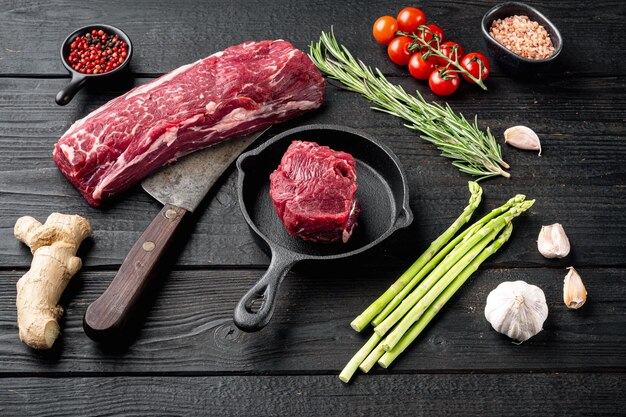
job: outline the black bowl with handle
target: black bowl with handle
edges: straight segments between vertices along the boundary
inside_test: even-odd
[[[505,71],[511,75],[517,76],[530,77],[547,70],[559,56],[563,48],[563,39],[557,27],[545,16],[539,11],[533,7],[521,2],[505,2],[497,5],[490,9],[482,18],[481,27],[482,33],[489,52],[491,56],[502,68]],[[489,31],[494,20],[507,18],[514,15],[520,15],[527,16],[533,21],[537,22],[545,28],[549,35],[555,51],[553,55],[548,58],[539,60],[525,58],[515,53],[507,48],[491,36]]]
[[[414,218],[409,206],[409,189],[406,176],[398,159],[388,147],[378,140],[366,134],[344,126],[328,125],[310,125],[292,129],[280,134],[257,148],[242,155],[237,159],[238,179],[238,197],[241,210],[256,240],[272,256],[268,270],[252,288],[241,299],[234,312],[234,322],[241,329],[248,332],[260,330],[268,323],[272,315],[279,286],[293,265],[304,260],[320,261],[337,259],[359,254],[377,245],[399,229],[409,226]],[[329,244],[309,242],[289,234],[276,213],[269,192],[269,176],[277,168],[284,153],[294,140],[312,141],[338,151],[350,153],[356,161],[357,181],[358,189],[357,194],[361,207],[358,224],[348,242]],[[261,301],[260,308],[254,308]]]
[[[129,37],[120,29],[110,25],[102,24],[93,24],[74,30],[64,41],[60,50],[60,55],[62,63],[71,75],[71,81],[56,95],[55,100],[58,105],[65,105],[69,103],[77,92],[83,87],[88,80],[99,79],[117,74],[127,68],[132,56],[133,50],[132,43]],[[68,57],[70,52],[70,46],[75,38],[93,30],[93,29],[100,30],[101,29],[110,35],[118,35],[120,39],[127,44],[127,55],[125,60],[116,68],[106,73],[94,74],[87,74],[81,73],[75,70],[68,61]]]

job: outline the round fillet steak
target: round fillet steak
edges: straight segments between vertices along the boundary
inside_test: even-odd
[[[270,176],[270,195],[278,215],[290,234],[309,241],[326,243],[347,242],[357,224],[357,219],[360,212],[360,206],[356,196],[358,186],[356,182],[357,177],[355,159],[348,153],[334,150],[326,146],[321,146],[314,142],[293,141],[282,158],[279,166]]]

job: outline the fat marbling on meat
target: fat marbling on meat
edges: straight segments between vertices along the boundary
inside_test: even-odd
[[[284,40],[269,41],[249,42],[228,48],[196,62],[179,68],[146,84],[142,85],[111,101],[74,123],[55,145],[53,157],[62,172],[81,193],[90,205],[94,206],[128,188],[158,168],[192,152],[238,135],[244,135],[317,108],[323,103],[324,80],[310,58]]]
[[[277,213],[289,233],[309,241],[326,243],[347,242],[357,224],[357,219],[360,212],[360,205],[357,198],[357,176],[355,160],[350,154],[332,149],[327,146],[321,146],[315,142],[293,141],[283,156],[279,166],[270,176],[270,195]]]

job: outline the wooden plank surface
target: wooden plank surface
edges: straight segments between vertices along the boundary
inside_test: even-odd
[[[623,395],[625,374],[592,374],[499,374],[457,375],[398,375],[372,376],[349,386],[343,386],[335,376],[239,376],[165,377],[35,378],[8,378],[0,392],[0,400],[7,415],[21,415],[26,411],[30,416],[105,415],[143,415],[192,416],[200,415],[233,416],[280,416],[287,415],[310,416],[370,416],[374,415],[419,416],[465,416],[488,415],[507,417],[562,415],[575,416],[616,416],[615,411],[626,406],[626,400]]]
[[[262,332],[247,334],[240,331],[232,324],[232,312],[237,301],[261,274],[262,270],[241,270],[181,271],[170,274],[154,295],[155,300],[134,343],[123,349],[109,349],[96,346],[82,331],[82,319],[87,305],[101,294],[112,278],[115,272],[83,272],[72,284],[65,298],[66,313],[63,322],[63,335],[51,352],[36,353],[18,341],[13,302],[15,295],[14,285],[20,274],[16,272],[0,272],[0,364],[0,374],[116,373],[179,372],[278,374],[291,373],[337,373],[369,336],[371,329],[361,335],[349,327],[350,320],[395,279],[400,270],[349,268],[338,263],[324,268],[304,267],[289,276],[281,290],[273,321]],[[505,370],[559,371],[626,370],[626,275],[624,269],[580,268],[589,293],[588,303],[581,310],[569,311],[562,302],[562,283],[566,271],[560,268],[488,269],[476,274],[424,334],[392,368],[392,372],[463,372]],[[519,346],[492,330],[483,313],[487,294],[505,280],[522,280],[537,285],[545,291],[550,311],[543,332]]]
[[[442,101],[388,60],[384,49],[371,39],[371,24],[380,14],[394,14],[409,3],[397,1],[294,1],[142,0],[133,1],[5,0],[0,5],[0,415],[7,415],[343,415],[516,415],[624,415],[626,362],[626,64],[619,52],[626,48],[626,6],[619,0],[602,0],[591,5],[573,0],[534,2],[562,31],[565,48],[556,65],[536,78],[514,80],[493,64],[488,93],[464,83],[456,94]],[[311,123],[347,124],[380,138],[396,152],[408,175],[415,222],[372,251],[350,260],[297,266],[282,286],[274,319],[261,333],[245,334],[231,323],[234,304],[265,270],[269,259],[254,242],[237,204],[235,170],[229,169],[187,225],[163,271],[163,282],[152,289],[134,334],[110,347],[94,344],[82,331],[84,309],[105,290],[131,246],[161,207],[137,187],[98,209],[90,208],[54,165],[51,155],[53,145],[72,122],[133,87],[231,45],[250,40],[285,38],[303,50],[333,25],[339,39],[368,64],[380,68],[393,82],[423,93],[427,100],[450,103],[452,108],[490,128],[501,143],[503,130],[516,124],[532,127],[542,137],[543,157],[503,146],[504,159],[511,164],[512,178],[484,181],[485,197],[479,215],[519,192],[538,200],[534,207],[515,223],[513,240],[474,276],[406,353],[388,370],[377,369],[346,386],[335,375],[367,337],[351,330],[348,322],[393,281],[439,233],[449,225],[466,204],[468,179],[396,119],[370,110],[365,99],[328,85],[325,105],[318,111],[272,129],[266,138],[291,127]],[[13,224],[20,215],[31,215],[43,221],[52,210],[87,215],[95,230],[80,250],[85,266],[63,296],[62,336],[51,351],[35,352],[18,341],[15,311],[15,283],[31,264],[30,250],[13,238]],[[126,78],[89,85],[66,107],[55,106],[53,96],[69,79],[57,56],[60,42],[74,28],[99,21],[122,27],[134,41],[135,54]],[[538,285],[546,292],[550,313],[541,333],[519,347],[492,330],[483,313],[486,295],[502,281],[519,279]],[[437,1],[417,5],[467,50],[486,50],[479,29],[480,17],[498,1]],[[540,225],[562,222],[572,243],[572,254],[563,260],[545,260],[535,249]],[[569,264],[580,270],[590,295],[583,309],[569,312],[562,303],[562,281]]]
[[[582,80],[575,90],[566,82],[554,82],[547,86],[527,85],[505,78],[492,81],[493,91],[487,96],[467,88],[450,101],[455,108],[470,117],[479,112],[482,126],[490,126],[500,141],[505,128],[518,124],[532,126],[543,137],[543,157],[504,146],[504,157],[512,166],[510,179],[496,179],[484,182],[485,198],[481,211],[489,210],[519,192],[538,200],[534,208],[517,223],[518,236],[498,259],[499,265],[625,265],[626,243],[626,215],[626,195],[623,191],[626,184],[626,139],[622,133],[626,103],[626,76],[612,80]],[[93,222],[94,234],[84,250],[86,267],[119,265],[134,242],[160,209],[159,204],[137,187],[98,209],[90,208],[57,168],[50,155],[54,144],[72,122],[120,93],[123,89],[83,91],[67,108],[53,105],[50,101],[64,80],[0,79],[0,266],[24,268],[30,264],[28,249],[12,238],[12,228],[19,215],[30,215],[43,220],[51,211],[60,210],[84,215]],[[316,123],[348,124],[381,138],[397,153],[407,173],[411,189],[411,205],[417,217],[410,228],[395,235],[390,242],[367,259],[374,263],[386,262],[405,265],[452,222],[466,204],[468,176],[461,174],[429,144],[421,141],[398,120],[370,110],[364,98],[328,86],[325,106],[319,111],[275,128],[273,133],[299,124]],[[231,168],[197,211],[187,234],[180,239],[181,252],[177,265],[266,265],[267,258],[253,241],[237,203],[235,171]],[[562,222],[574,247],[572,255],[564,261],[545,260],[533,247],[541,225]],[[417,88],[417,82],[401,79],[408,88]]]
[[[58,55],[61,42],[76,28],[100,21],[122,28],[130,37],[136,47],[130,70],[140,74],[161,74],[235,44],[250,40],[275,39],[281,38],[291,41],[296,47],[304,49],[324,30],[334,26],[336,32],[351,48],[359,50],[365,60],[380,67],[385,72],[399,73],[400,69],[384,58],[384,48],[377,47],[371,37],[371,25],[382,14],[396,15],[408,2],[381,0],[332,2],[328,1],[296,2],[288,0],[255,0],[223,2],[218,0],[201,1],[134,0],[131,11],[123,1],[95,0],[77,5],[72,0],[57,0],[52,8],[47,0],[5,0],[0,11],[0,37],[3,41],[0,51],[0,74],[21,76],[25,74],[67,76]],[[533,6],[546,14],[562,32],[565,48],[556,66],[549,72],[557,77],[582,74],[612,76],[626,74],[626,64],[619,53],[609,53],[591,40],[602,39],[617,51],[626,49],[626,38],[618,35],[626,31],[623,4],[620,0],[596,1],[591,8],[583,2],[572,0],[555,2],[545,0],[532,2]],[[421,4],[430,21],[442,26],[450,38],[463,44],[466,50],[486,50],[480,31],[480,21],[484,13],[501,1],[452,2],[440,0]]]

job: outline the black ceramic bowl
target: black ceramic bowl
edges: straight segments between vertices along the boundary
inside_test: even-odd
[[[559,55],[563,47],[563,41],[560,32],[552,22],[536,9],[523,3],[515,2],[507,2],[495,6],[486,13],[483,18],[481,24],[482,32],[490,54],[495,61],[507,72],[513,75],[524,75],[529,76],[546,70],[555,60]],[[526,58],[516,54],[497,41],[489,34],[489,30],[494,20],[501,19],[514,15],[524,15],[537,22],[545,28],[551,38],[555,51],[554,55],[546,59],[540,60],[534,60]]]
[[[92,24],[78,29],[71,33],[64,41],[60,50],[61,61],[72,77],[70,83],[63,88],[55,97],[56,104],[65,105],[69,103],[77,92],[81,89],[88,80],[97,78],[99,79],[113,75],[118,74],[127,67],[131,59],[133,51],[132,43],[129,37],[123,31],[116,27],[104,24]],[[96,74],[84,74],[74,70],[67,60],[70,50],[70,46],[75,37],[89,32],[94,29],[101,29],[109,34],[118,35],[127,45],[127,56],[124,62],[116,68],[106,73]]]

